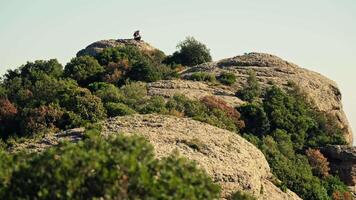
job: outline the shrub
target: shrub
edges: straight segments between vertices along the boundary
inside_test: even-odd
[[[124,98],[122,101],[122,103],[126,104],[133,108],[135,108],[137,107],[146,101],[147,97],[147,89],[146,84],[145,84],[141,82],[131,82],[133,83],[128,83],[120,88],[121,93],[122,93]]]
[[[337,177],[330,175],[323,179],[323,184],[326,189],[327,189],[328,193],[332,198],[334,200],[351,200],[352,198],[351,194],[347,186]]]
[[[197,81],[215,82],[216,82],[216,79],[214,75],[206,72],[196,72],[192,74],[191,75],[189,78],[190,80]]]
[[[125,104],[121,103],[117,103],[109,102],[110,103],[106,103],[105,106],[106,109],[109,117],[121,116],[135,114],[136,112],[136,111],[132,109]]]
[[[192,118],[196,120],[204,122],[227,130],[236,131],[237,129],[236,124],[235,126],[236,121],[229,116],[226,112],[217,108],[212,108],[210,109],[200,101],[189,100],[188,98],[182,95],[176,95],[167,102],[166,106],[170,114],[171,113],[184,113],[184,115]]]
[[[95,58],[88,56],[80,56],[82,57],[77,57],[72,59],[69,63],[66,64],[64,71],[64,75],[75,80],[79,83],[79,85],[85,86],[93,82],[98,81],[102,72],[104,72],[104,69],[98,62]]]
[[[236,78],[235,74],[227,72],[222,72],[218,77],[217,79],[223,84],[228,85],[232,85],[236,82]]]
[[[186,159],[180,158],[175,155],[160,160],[154,159],[153,148],[142,138],[121,136],[114,138],[103,139],[92,136],[82,142],[75,144],[64,144],[58,147],[49,149],[42,153],[32,155],[26,159],[25,163],[19,164],[12,168],[7,165],[12,171],[6,173],[4,178],[0,178],[0,184],[6,185],[0,192],[0,199],[113,199],[215,199],[219,197],[219,187],[213,183],[211,179],[192,162]],[[3,165],[4,161],[0,160],[0,169]],[[4,171],[0,170],[0,177]]]
[[[18,114],[18,109],[6,98],[0,97],[0,142],[2,137],[2,139],[5,139],[12,133],[16,131],[17,120],[16,118]]]
[[[330,172],[329,163],[322,153],[318,150],[309,148],[310,149],[306,150],[306,155],[312,168],[314,174],[320,177],[325,177],[329,176],[329,170]]]
[[[181,64],[187,66],[192,66],[197,65],[203,63],[212,61],[211,55],[210,54],[210,50],[203,44],[192,37],[187,37],[185,40],[177,45],[178,51],[174,52],[172,56],[168,56],[164,62],[170,64]]]
[[[140,62],[136,64],[135,64],[131,71],[129,77],[133,80],[140,81],[153,82],[162,79],[162,75],[156,66],[149,64],[151,63],[145,62]]]
[[[229,199],[230,200],[258,200],[255,197],[247,193],[244,193],[240,191],[236,191],[238,192],[233,193]]]
[[[34,81],[36,80],[43,75],[47,75],[52,77],[57,78],[61,77],[63,74],[63,68],[61,64],[55,59],[51,59],[47,61],[43,60],[37,60],[34,62],[29,62],[18,69],[12,71],[10,70],[6,75],[5,73],[5,78],[6,80],[10,80],[16,77],[20,77],[27,80]]]
[[[32,108],[27,108],[22,111],[21,116],[22,120],[21,121],[21,126],[22,132],[27,134],[36,133],[41,131],[47,128],[54,128],[58,126],[59,121],[63,115],[63,111],[60,109],[58,105],[50,105],[48,106],[39,106],[41,107],[30,109]]]
[[[241,114],[241,118],[243,119],[245,124],[245,129],[244,127],[243,132],[251,133],[255,135],[261,136],[266,134],[269,133],[270,128],[270,124],[269,119],[266,113],[263,108],[263,106],[257,103],[250,103],[243,105],[238,108],[238,109]]]
[[[220,110],[226,113],[227,116],[232,119],[235,125],[238,129],[241,129],[245,127],[244,120],[243,122],[240,118],[241,116],[239,112],[234,108],[230,106],[224,101],[216,97],[212,96],[207,96],[203,98],[202,98],[201,102],[205,105],[211,110],[216,109]]]
[[[152,96],[139,110],[139,112],[144,114],[155,113],[160,113],[162,114],[167,113],[166,105],[165,100],[162,96]]]
[[[258,81],[256,77],[256,73],[254,71],[250,70],[249,73],[249,77],[248,75],[247,81],[243,89],[237,92],[236,95],[238,97],[245,101],[252,102],[256,100],[260,97],[261,93],[261,89]]]
[[[92,91],[94,95],[98,96],[104,103],[111,102],[119,102],[123,101],[124,97],[122,92],[121,92],[119,88],[112,84],[101,82],[97,82],[89,85],[88,88]]]
[[[60,103],[61,107],[65,108],[67,111],[71,111],[75,113],[81,117],[84,121],[95,122],[99,120],[104,119],[106,115],[105,109],[101,100],[101,99],[91,93],[88,89],[84,88],[77,87],[77,86],[71,83],[67,83],[64,88],[59,98],[61,99]]]

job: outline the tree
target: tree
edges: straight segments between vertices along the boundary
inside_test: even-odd
[[[70,62],[66,64],[64,71],[64,75],[77,81],[81,86],[85,86],[100,79],[100,75],[104,72],[104,69],[98,62],[95,58],[88,56],[80,56],[82,57],[77,57],[72,59]]]
[[[330,172],[329,163],[323,154],[318,150],[309,148],[310,149],[306,150],[306,155],[313,170],[313,173],[318,176],[323,178],[329,176],[329,170]]]
[[[257,79],[256,74],[254,71],[250,70],[249,73],[246,83],[243,89],[237,92],[236,95],[237,96],[243,100],[245,101],[252,102],[256,100],[260,97],[261,93],[261,90],[260,85]]]
[[[164,62],[168,64],[180,64],[188,66],[192,66],[197,65],[203,63],[212,61],[212,58],[210,54],[210,50],[202,43],[198,41],[193,37],[188,37],[183,41],[181,42],[177,45],[178,51],[174,52],[172,56],[168,56]]]
[[[262,105],[258,103],[250,103],[243,105],[238,108],[238,109],[241,114],[242,118],[243,119],[245,123],[245,127],[243,130],[243,132],[251,133],[255,135],[260,136],[268,134],[270,130],[270,123],[267,115]]]

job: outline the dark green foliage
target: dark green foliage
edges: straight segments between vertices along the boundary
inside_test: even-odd
[[[268,117],[263,108],[263,106],[258,103],[252,103],[250,104],[246,104],[238,108],[239,112],[241,113],[242,119],[243,119],[245,123],[245,127],[242,132],[252,133],[252,134],[261,136],[269,132],[270,128],[270,123]]]
[[[64,108],[68,111],[71,111],[75,113],[80,116],[83,120],[91,122],[95,122],[99,120],[104,119],[106,116],[105,110],[102,102],[100,98],[92,94],[89,90],[85,88],[81,88],[72,83],[66,83],[59,97],[60,101],[60,106]]]
[[[89,199],[203,199],[215,199],[219,197],[219,187],[213,183],[211,179],[192,162],[174,155],[160,160],[154,159],[152,148],[143,138],[119,136],[115,138],[103,139],[92,135],[90,138],[76,144],[65,144],[58,147],[49,149],[44,152],[25,157],[20,155],[22,162],[13,162],[13,156],[0,152],[1,157],[0,164],[0,199]]]
[[[125,104],[121,103],[116,103],[110,102],[105,104],[105,107],[107,111],[108,116],[110,117],[121,116],[134,114],[137,112]]]
[[[191,75],[189,78],[190,80],[197,81],[215,82],[216,82],[216,79],[214,75],[206,72],[196,72],[192,74]]]
[[[343,193],[349,193],[349,191],[347,187],[338,177],[333,176],[329,175],[331,176],[328,176],[322,180],[322,183],[324,187],[327,191],[328,195],[331,196],[336,192]],[[346,198],[345,200],[347,200]]]
[[[258,200],[255,197],[247,193],[244,193],[240,191],[238,191],[234,193],[229,199],[230,200]]]
[[[101,80],[100,79],[100,75],[104,72],[104,69],[98,62],[95,58],[88,56],[80,56],[82,57],[77,57],[72,59],[69,63],[66,64],[64,71],[64,75],[75,80],[80,84],[78,85],[84,86],[88,85],[90,83]]]
[[[146,101],[147,97],[147,88],[145,84],[144,83],[136,82],[131,82],[133,83],[129,83],[121,87],[120,90],[122,93],[124,97],[124,98],[122,101],[122,103],[124,103],[128,105],[133,108],[136,108],[143,104]]]
[[[161,96],[153,96],[144,104],[142,106],[139,110],[139,112],[144,114],[155,113],[159,113],[163,114],[167,113],[166,104],[164,98]]]
[[[55,59],[53,59],[46,61],[42,60],[38,60],[34,62],[29,62],[18,69],[14,70],[9,70],[5,75],[5,82],[11,80],[12,80],[17,77],[20,78],[25,79],[32,82],[40,78],[44,75],[47,75],[54,78],[58,78],[62,76],[63,72],[63,68],[61,64]]]
[[[228,85],[232,85],[236,82],[236,78],[235,74],[227,72],[224,72],[220,74],[217,79],[219,79],[217,80],[223,84]]]
[[[309,109],[308,105],[302,101],[292,96],[287,94],[280,89],[273,85],[271,88],[267,90],[263,103],[264,105],[264,109],[267,114],[270,121],[271,130],[279,129],[283,129],[287,131],[291,136],[295,149],[302,149],[306,138],[308,129],[313,126],[315,122],[313,121],[312,117],[308,115]]]
[[[103,81],[117,84],[121,85],[128,79],[139,81],[151,82],[163,79],[168,79],[173,78],[179,76],[174,69],[161,63],[164,55],[160,53],[148,53],[140,50],[136,47],[132,46],[124,46],[126,47],[110,48],[106,49],[96,57],[101,65],[104,65],[105,71],[102,76]]]
[[[243,89],[237,92],[236,95],[238,97],[245,101],[252,102],[256,100],[260,97],[261,93],[261,89],[259,83],[257,79],[256,74],[254,71],[250,70],[249,73],[246,84]]]
[[[283,188],[288,188],[295,192],[304,199],[329,199],[333,193],[342,194],[344,186],[341,182],[328,180],[323,180],[324,176],[317,177],[313,175],[313,169],[309,163],[308,159],[304,154],[304,150],[310,147],[319,147],[328,144],[344,144],[341,130],[325,115],[315,111],[305,100],[305,96],[295,89],[285,92],[276,86],[272,86],[265,93],[262,103],[250,103],[238,108],[247,127],[243,131],[251,134],[244,134],[244,137],[260,148],[264,154],[273,172],[282,182],[278,184]]]
[[[91,84],[87,87],[93,92],[93,94],[99,97],[104,103],[111,102],[119,102],[123,101],[124,97],[122,92],[121,92],[119,88],[112,84],[101,82],[96,82]]]
[[[164,62],[168,64],[181,64],[187,66],[192,66],[197,65],[203,63],[212,61],[211,55],[210,54],[210,50],[203,44],[192,37],[188,37],[182,42],[177,45],[178,51],[174,52],[173,55],[167,57],[165,61]]]

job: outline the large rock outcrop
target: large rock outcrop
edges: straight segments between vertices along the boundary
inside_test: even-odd
[[[273,178],[268,164],[263,154],[253,145],[235,133],[187,118],[180,118],[172,116],[158,115],[133,115],[131,116],[119,117],[109,119],[103,123],[103,134],[106,136],[114,134],[123,133],[128,135],[137,134],[146,138],[154,147],[155,155],[159,158],[167,156],[176,151],[182,156],[194,161],[210,175],[214,181],[220,184],[222,188],[222,198],[228,197],[233,192],[239,190],[247,191],[253,194],[260,199],[282,200],[289,199],[301,199],[291,191],[283,192],[271,182]]]
[[[206,63],[190,68],[181,74],[183,78],[188,77],[195,72],[209,72],[217,75],[223,72],[229,72],[234,73],[237,77],[237,82],[230,87],[206,83],[187,81],[189,80],[175,80],[161,81],[148,84],[148,90],[150,95],[156,95],[169,96],[177,93],[181,93],[192,98],[199,98],[205,95],[215,95],[221,97],[227,102],[234,106],[242,103],[242,101],[235,97],[234,93],[243,87],[248,76],[249,70],[255,71],[258,79],[263,87],[275,84],[281,87],[288,87],[290,82],[297,84],[315,106],[316,109],[329,114],[334,117],[340,127],[343,131],[348,144],[352,145],[352,131],[342,107],[341,98],[341,94],[336,83],[320,74],[303,68],[272,55],[260,53],[251,53],[226,59],[215,62]]]
[[[143,41],[137,41],[133,39],[121,39],[113,40],[115,39],[110,39],[108,40],[103,40],[95,42],[91,44],[84,49],[80,50],[77,54],[77,56],[81,56],[88,55],[95,57],[97,54],[101,53],[104,49],[109,48],[119,47],[128,46],[133,46],[137,47],[141,50],[145,51],[146,52],[152,52],[158,50],[149,44]]]

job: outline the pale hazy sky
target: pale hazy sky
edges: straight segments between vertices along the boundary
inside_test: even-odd
[[[0,73],[3,74],[8,69],[17,67],[29,60],[56,58],[63,64],[69,61],[80,49],[97,40],[113,38],[130,38],[134,30],[140,29],[144,40],[169,54],[173,52],[178,41],[182,40],[188,35],[193,36],[207,45],[211,50],[212,55],[215,60],[238,55],[247,52],[260,52],[271,53],[304,67],[318,72],[336,81],[340,87],[343,95],[344,108],[356,133],[356,4],[356,0],[237,0],[181,0],[177,1],[163,0],[136,1],[118,0],[0,0]]]

